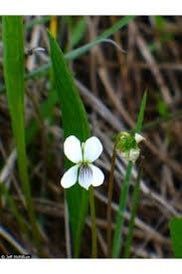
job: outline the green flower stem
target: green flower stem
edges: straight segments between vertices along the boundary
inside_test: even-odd
[[[127,199],[129,190],[129,185],[132,169],[133,165],[131,161],[130,161],[127,168],[125,178],[123,184],[122,192],[121,193],[119,202],[119,206],[116,219],[116,224],[113,242],[112,257],[116,258],[119,257],[120,252],[122,247],[122,234],[124,222],[124,214],[126,207],[127,203]]]
[[[108,258],[110,258],[112,254],[112,234],[112,208],[111,206],[113,193],[114,179],[114,173],[116,157],[116,147],[117,143],[116,141],[113,150],[113,152],[111,162],[111,167],[109,179],[108,192],[108,198],[107,215],[107,245],[108,247],[107,252]]]
[[[91,221],[92,225],[91,230],[92,228],[92,258],[97,258],[97,235],[96,218],[95,206],[94,195],[94,191],[92,186],[91,186],[89,191],[90,205]]]
[[[142,168],[140,167],[137,178],[136,183],[134,187],[134,190],[132,195],[131,216],[129,224],[128,232],[125,244],[124,255],[125,258],[129,258],[131,253],[131,248],[133,236],[133,232],[135,223],[135,218],[137,213],[138,205],[139,207],[140,191],[140,182],[142,174]]]
[[[112,253],[112,257],[116,258],[119,257],[121,249],[122,249],[122,233],[124,222],[124,213],[127,205],[127,201],[129,190],[129,185],[132,172],[133,163],[130,161],[127,168],[126,173],[121,191],[120,197],[119,200],[119,206],[116,219],[115,231],[114,235]],[[143,122],[145,109],[146,105],[147,96],[147,92],[145,91],[144,95],[143,95],[137,120],[136,126],[134,130],[133,129],[133,134],[138,133],[141,131]]]

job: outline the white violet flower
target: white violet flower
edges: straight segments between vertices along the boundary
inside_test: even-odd
[[[61,179],[61,184],[63,188],[68,188],[74,185],[78,181],[79,185],[88,190],[90,185],[95,186],[99,186],[103,183],[104,179],[104,174],[99,168],[92,164],[93,161],[97,160],[103,151],[103,147],[100,141],[97,137],[89,137],[86,141],[81,143],[79,139],[72,135],[65,139],[64,146],[64,153],[69,160],[76,164],[66,171]]]

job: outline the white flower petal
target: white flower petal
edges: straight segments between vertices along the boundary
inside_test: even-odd
[[[140,149],[131,149],[129,155],[130,162],[131,160],[134,164],[138,158],[140,154]]]
[[[64,153],[68,159],[74,163],[80,163],[78,162],[82,161],[82,153],[81,144],[78,138],[72,135],[67,138],[66,139],[64,143]]]
[[[146,139],[141,135],[137,133],[135,133],[135,137],[134,137],[136,142],[139,143],[144,140]]]
[[[99,157],[103,150],[103,147],[99,139],[98,138],[93,136],[94,137],[92,137],[88,139],[87,140],[84,145],[84,160],[87,161],[92,162],[94,161]]]
[[[66,171],[61,179],[61,182],[60,182],[62,186],[62,187],[67,188],[71,187],[72,186],[77,182],[77,178],[79,165],[75,165]]]
[[[91,165],[83,165],[80,167],[79,174],[78,183],[84,188],[85,188],[87,191],[92,182],[93,174],[92,170],[90,166]]]
[[[91,164],[90,166],[92,170],[93,175],[92,180],[92,185],[96,187],[97,186],[101,186],[99,185],[103,184],[104,180],[104,175],[100,168],[96,167],[96,166]]]

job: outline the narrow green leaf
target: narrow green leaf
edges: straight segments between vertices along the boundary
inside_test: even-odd
[[[104,31],[101,35],[97,37],[97,39],[104,38],[106,38],[110,36],[116,32],[120,29],[129,24],[129,21],[130,23],[133,19],[134,21],[135,16],[125,16],[119,20],[109,28]]]
[[[77,23],[73,26],[71,26],[72,31],[70,37],[70,47],[73,48],[78,44],[83,37],[85,33],[87,25],[84,17],[82,17]],[[72,17],[70,17],[68,18],[72,20]],[[73,23],[75,22],[71,22],[72,23],[71,25],[75,24]]]
[[[23,18],[20,16],[3,16],[2,20],[3,32],[3,57],[4,73],[7,96],[11,119],[11,122],[17,150],[18,163],[19,173],[22,185],[23,193],[25,197],[27,207],[34,237],[35,242],[38,246],[39,239],[38,241],[39,235],[36,225],[36,221],[32,203],[31,194],[28,176],[27,165],[27,160],[25,144],[25,136],[24,105],[24,46],[23,39],[24,41],[23,28]]]
[[[74,135],[78,137],[81,141],[85,141],[89,137],[90,133],[89,126],[84,108],[78,93],[72,76],[67,65],[63,54],[59,46],[53,37],[49,33],[50,51],[51,58],[53,69],[54,79],[62,114],[62,120],[65,138],[70,135]],[[77,184],[66,191],[66,196],[68,204],[70,223],[71,224],[72,236],[74,244],[74,255],[77,257],[79,254],[80,245],[83,228],[88,207],[88,192],[86,191]],[[65,167],[67,168],[73,165],[65,159]]]
[[[146,105],[147,97],[147,91],[145,91],[143,96],[142,101],[140,105],[140,108],[137,121],[135,129],[135,133],[138,132],[140,132],[142,130],[142,126],[144,118],[144,114]]]
[[[169,224],[171,237],[173,250],[174,254],[176,258],[182,258],[182,218],[172,218]]]

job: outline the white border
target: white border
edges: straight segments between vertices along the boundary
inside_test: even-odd
[[[182,0],[50,0],[52,1],[46,0],[0,0],[0,15],[65,15],[154,15],[182,15]]]
[[[105,0],[67,0],[63,1],[59,0],[0,0],[0,15],[182,15],[182,0],[128,0],[124,1],[120,0],[111,0],[113,1]],[[155,260],[151,259],[149,260],[144,259],[136,260],[135,259],[129,260],[106,260],[108,259],[100,260],[61,260],[57,259],[41,260],[36,259],[16,260],[4,259],[6,260],[0,260],[1,273],[8,273],[42,273],[46,274],[51,273],[63,273],[70,274],[74,273],[85,274],[101,273],[108,274],[119,274],[123,273],[132,274],[144,273],[151,274],[165,273],[166,274],[170,273],[181,274],[182,264],[182,260],[175,260],[169,259]]]
[[[174,260],[175,259],[110,259],[112,260],[104,259],[99,259],[95,260],[91,259],[87,260],[75,259],[44,259],[33,259],[17,260],[6,259],[0,261],[1,273],[27,273],[25,274],[34,273],[41,273],[46,274],[51,273],[55,274],[59,273],[73,274],[71,273],[88,274],[98,273],[111,274],[119,274],[123,273],[132,274],[140,274],[144,273],[151,274],[181,274],[182,264],[182,260],[178,259]]]

